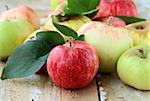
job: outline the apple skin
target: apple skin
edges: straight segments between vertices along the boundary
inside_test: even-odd
[[[89,23],[88,23],[84,25],[79,29],[78,34],[81,35],[81,34],[85,35],[85,41],[89,44],[93,46],[96,50],[98,54],[101,61],[100,67],[100,71],[104,73],[109,73],[114,71],[117,61],[122,53],[126,50],[132,46],[132,38],[129,33],[128,30],[124,29],[125,28],[120,28],[109,26],[107,24],[99,22],[94,21]]]
[[[47,62],[47,70],[49,75],[53,82],[54,82],[58,85],[63,88],[70,89],[77,89],[86,87],[92,81],[98,70],[99,66],[99,59],[96,53],[96,51],[93,47],[89,45],[85,42],[81,41],[71,41],[71,45],[70,47],[70,42],[66,43],[67,44],[57,46],[54,48],[52,50],[49,55]]]
[[[97,19],[97,21],[100,21],[110,25],[114,27],[125,27],[126,25],[126,24],[122,19],[115,17],[112,16],[108,17],[102,17]]]
[[[15,19],[13,20],[0,20],[0,60],[5,60],[13,51],[17,46],[23,43],[23,42],[34,30],[33,26],[28,22],[25,20],[19,19]]]
[[[59,21],[59,18],[58,20],[59,24],[65,25],[66,26],[74,30],[75,31],[77,31],[80,27],[86,23],[91,22],[91,21],[88,17],[84,16],[72,16],[74,17],[65,18],[68,20],[64,21]],[[44,26],[45,30],[58,31],[54,26],[52,23],[52,20],[50,15],[47,21]],[[68,37],[63,35],[64,34],[60,34],[65,38],[63,39],[68,40]]]
[[[24,43],[30,40],[35,40],[36,39],[36,35],[38,32],[47,31],[44,29],[39,29],[35,31],[31,34],[30,33],[30,37],[29,35],[24,42]]]
[[[137,17],[137,10],[135,5],[133,1],[131,0],[110,0],[112,1],[106,0],[101,0],[99,5],[98,5],[97,9],[99,9],[98,13],[96,15],[93,19],[102,17],[117,16],[130,16]]]
[[[150,90],[150,46],[148,45],[139,45],[141,46],[137,46],[130,49],[123,53],[119,59],[117,65],[117,72],[119,77],[124,83],[129,85],[137,89],[142,90]],[[144,54],[144,58],[143,59],[143,55],[139,52],[139,49],[142,49]]]
[[[139,22],[127,25],[126,27],[130,32],[133,38],[133,44],[134,46],[146,44],[150,45],[150,21],[141,21],[143,22]]]
[[[64,21],[66,20],[62,21],[59,21],[59,18],[58,20],[59,24],[61,24],[71,28],[76,31],[84,24],[90,22],[91,21],[88,17],[84,16],[72,16],[74,17],[65,18],[68,20]],[[47,21],[44,26],[45,29],[48,30],[55,30],[57,29],[53,26],[51,17],[50,15]]]
[[[40,23],[39,18],[35,11],[31,8],[27,6],[18,6],[18,7],[11,9],[7,11],[2,12],[0,15],[0,19],[9,19],[7,20],[16,19],[23,19],[29,22],[33,25],[35,30],[40,28]]]
[[[54,10],[58,8],[58,6],[62,5],[65,1],[66,3],[66,0],[50,0],[51,2],[50,3],[51,5],[51,9]]]

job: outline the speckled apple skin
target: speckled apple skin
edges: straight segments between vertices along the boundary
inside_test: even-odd
[[[71,46],[70,48],[69,43],[63,44],[65,45],[60,45],[56,47],[50,52],[47,62],[47,70],[49,75],[53,82],[54,82],[58,85],[63,88],[70,89],[76,89],[86,87],[93,79],[99,67],[99,60],[95,50],[93,47],[82,41],[73,41],[71,42]]]
[[[112,1],[106,0],[101,0],[100,4],[98,5],[97,9],[99,9],[99,10],[95,17],[94,18],[106,17],[113,16],[130,16],[137,17],[138,13],[137,15],[137,11],[136,6],[132,0],[110,0]]]

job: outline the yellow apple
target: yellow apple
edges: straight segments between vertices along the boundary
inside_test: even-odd
[[[36,35],[38,32],[45,31],[44,29],[39,29],[35,31],[24,41],[24,43],[30,40],[35,40],[36,39]]]
[[[139,22],[127,25],[126,27],[130,32],[132,36],[133,40],[133,45],[135,46],[139,45],[146,44],[150,45],[150,21],[142,21],[144,22]]]
[[[77,31],[80,27],[86,23],[91,22],[91,21],[88,17],[84,16],[74,16],[70,17],[63,17],[59,19],[58,18],[58,23],[62,25],[64,25],[74,30],[75,31]],[[52,23],[52,20],[50,16],[48,19],[48,20],[44,26],[45,29],[48,30],[54,31],[58,31]],[[66,41],[68,38],[67,36],[61,35],[63,36]]]

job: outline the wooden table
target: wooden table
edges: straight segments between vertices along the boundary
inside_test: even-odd
[[[124,84],[120,81],[115,73],[114,74],[104,75],[98,75],[96,78],[98,79],[94,79],[89,86],[83,89],[77,90],[66,90],[62,88],[58,87],[53,83],[50,80],[48,76],[44,75],[37,75],[35,74],[31,76],[25,78],[13,79],[4,81],[0,80],[0,101],[99,101],[99,97],[102,101],[106,100],[109,101],[150,101],[150,91],[140,91],[128,86]],[[50,12],[49,8],[50,0],[1,0],[0,3],[0,12],[4,10],[4,5],[7,4],[10,8],[20,4],[23,4],[31,6],[35,9],[40,16],[41,18],[45,18],[48,14]],[[137,6],[138,6],[139,16],[145,18],[149,18],[150,20],[150,1],[144,0],[134,0]],[[0,75],[1,75],[3,68],[4,63],[0,62]]]

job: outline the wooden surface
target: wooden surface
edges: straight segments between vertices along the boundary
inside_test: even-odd
[[[101,81],[103,85],[104,91],[107,92],[107,101],[150,101],[150,91],[144,91],[136,90],[136,89],[122,83],[119,79],[115,73],[114,74],[104,75],[101,76]]]
[[[48,76],[40,75],[33,75],[25,78],[8,80],[4,81],[0,80],[0,101],[99,101],[98,96],[97,86],[96,85],[95,80],[86,88],[79,90],[66,90],[58,87],[53,83],[50,80]],[[150,101],[150,91],[140,91],[126,85],[121,82],[116,75],[117,74],[111,74],[107,75],[101,75],[98,79],[100,84],[101,82],[101,86],[98,86],[99,92],[100,90],[101,101],[104,101],[105,97],[107,101]],[[4,5],[7,5],[6,4],[11,8],[21,4],[26,5],[32,6],[37,12],[41,18],[44,18],[49,14],[50,10],[50,0],[0,0],[0,12],[5,10]],[[134,0],[138,8],[138,11],[139,17],[150,19],[150,1],[146,0]],[[0,76],[3,68],[2,66],[5,64],[1,63],[0,64]]]
[[[97,89],[96,87],[95,80],[87,87],[83,89],[77,90],[66,90],[62,88],[58,87],[53,83],[50,80],[48,76],[40,75],[33,75],[25,78],[13,79],[4,81],[0,80],[0,101],[37,101],[98,101]],[[0,75],[1,75],[3,67],[1,67],[4,64],[0,63]]]

